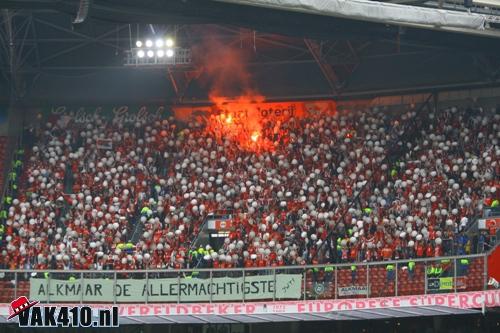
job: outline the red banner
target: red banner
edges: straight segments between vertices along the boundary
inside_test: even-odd
[[[209,220],[208,223],[208,229],[213,230],[221,231],[225,231],[229,230],[232,226],[232,220],[228,219],[218,219],[216,220]]]
[[[500,217],[493,217],[491,218],[487,218],[479,219],[478,222],[478,228],[481,229],[490,229],[492,228],[496,230],[500,229]]]
[[[178,120],[186,122],[193,121],[204,123],[210,114],[222,112],[231,114],[243,121],[250,118],[274,121],[288,119],[292,117],[299,118],[316,115],[324,115],[333,114],[336,110],[336,103],[332,100],[319,100],[317,101],[300,101],[278,102],[261,102],[251,103],[253,102],[230,101],[219,103],[218,106],[177,106],[173,107],[174,116]]]
[[[493,278],[498,281],[500,281],[500,246],[496,246],[495,250],[488,256],[488,276],[489,278]]]

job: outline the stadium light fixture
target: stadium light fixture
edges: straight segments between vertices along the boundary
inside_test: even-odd
[[[125,66],[140,66],[163,65],[186,65],[191,63],[191,50],[188,48],[177,47],[175,41],[172,37],[162,37],[152,35],[148,38],[142,39],[137,39],[131,50],[126,52]]]

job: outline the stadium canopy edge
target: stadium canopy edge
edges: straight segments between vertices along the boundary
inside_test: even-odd
[[[352,0],[347,2],[340,0],[304,0],[300,1],[294,0],[213,0],[220,2],[266,8],[270,9],[295,12],[371,22],[385,24],[392,24],[402,26],[433,30],[460,33],[488,37],[500,38],[500,30],[489,27],[491,23],[500,23],[500,18],[482,14],[414,6],[364,0]]]

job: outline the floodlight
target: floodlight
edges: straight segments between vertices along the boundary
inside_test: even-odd
[[[159,48],[163,47],[164,43],[165,42],[161,39],[157,39],[155,44],[157,48]]]
[[[138,48],[142,47],[143,44],[142,41],[138,40],[136,42],[136,47],[138,47]]]
[[[187,48],[183,48],[175,46],[171,47],[166,47],[166,38],[162,38],[163,46],[161,47],[156,46],[157,38],[151,38],[149,39],[135,40],[133,47],[125,52],[126,54],[125,66],[136,66],[134,67],[142,66],[162,66],[167,65],[171,66],[180,65],[186,65],[191,64],[191,50]],[[227,124],[235,123],[234,117],[230,117]],[[151,48],[147,46],[151,44]],[[135,47],[139,45],[142,47]]]
[[[166,46],[168,47],[172,47],[174,45],[174,41],[170,38],[169,37],[166,41]]]

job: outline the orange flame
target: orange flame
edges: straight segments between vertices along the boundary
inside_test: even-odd
[[[251,136],[251,140],[254,142],[258,142],[257,141],[259,138],[260,134],[257,132],[253,132]]]
[[[209,98],[213,103],[213,111],[207,122],[206,130],[211,132],[219,142],[227,140],[237,145],[241,149],[258,152],[264,150],[274,150],[274,145],[264,130],[264,127],[269,120],[263,119],[255,104],[264,102],[265,98],[255,91],[252,76],[247,67],[249,53],[244,49],[233,47],[229,47],[214,38],[208,38],[194,51],[196,62],[206,70],[205,83],[210,91]],[[223,96],[237,96],[230,99]]]
[[[238,145],[240,149],[243,149],[252,151],[273,150],[275,145],[267,138],[263,134],[263,127],[265,122],[257,108],[258,104],[265,100],[263,96],[250,92],[246,95],[231,99],[224,97],[212,95],[210,97],[214,104],[215,111],[209,118],[207,125],[207,130],[213,133],[220,141],[224,140],[228,140]]]

